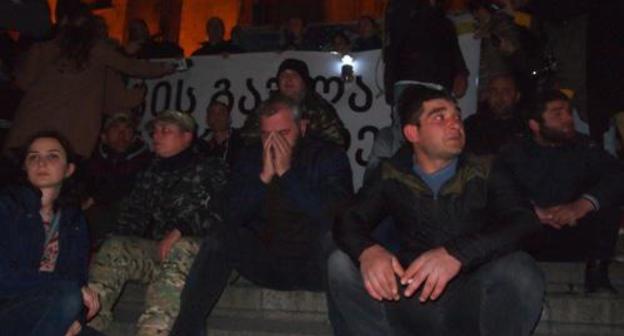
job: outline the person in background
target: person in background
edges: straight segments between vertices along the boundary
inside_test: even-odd
[[[501,74],[495,76],[491,76],[487,88],[485,102],[476,113],[466,119],[464,125],[466,133],[466,151],[478,155],[497,155],[504,146],[521,140],[530,134],[526,124],[525,118],[519,105],[521,95],[514,79],[511,75]]]
[[[113,228],[111,224],[115,223],[122,204],[131,192],[138,174],[146,168],[152,157],[148,147],[137,132],[134,122],[127,114],[120,113],[106,119],[100,138],[100,142],[93,155],[88,161],[85,175],[87,199],[83,203],[83,208],[89,221],[91,232],[92,242],[97,246]]]
[[[173,65],[164,63],[152,63],[126,57],[98,37],[96,20],[86,7],[82,6],[61,20],[58,35],[53,40],[33,45],[23,61],[21,68],[16,71],[16,84],[25,92],[4,145],[4,152],[9,152],[14,148],[19,148],[31,134],[44,129],[55,130],[65,135],[75,149],[77,154],[86,159],[90,157],[95,147],[99,136],[106,95],[105,86],[106,73],[110,69],[133,76],[155,78],[175,72]]]
[[[99,300],[97,294],[87,286],[87,276],[89,249],[88,229],[75,194],[74,185],[71,180],[76,168],[76,158],[67,139],[55,132],[43,131],[34,135],[27,141],[21,162],[26,176],[24,184],[7,187],[0,192],[0,291],[0,324],[4,335],[78,335],[84,327],[85,320],[92,318],[99,309]],[[89,334],[86,327],[82,335]]]
[[[614,254],[617,240],[621,205],[624,198],[624,165],[586,137],[576,132],[569,98],[560,91],[550,90],[539,95],[536,106],[527,123],[532,136],[507,148],[498,157],[510,173],[526,199],[532,203],[535,212],[542,224],[542,230],[526,240],[525,249],[539,260],[556,261],[586,260],[585,289],[586,293],[617,293],[610,281],[608,273],[609,264]]]
[[[191,54],[194,56],[205,55],[223,55],[239,53],[244,51],[230,40],[225,40],[225,26],[222,20],[218,17],[211,17],[206,23],[206,34],[208,38],[208,41],[203,43],[201,47]]]
[[[357,32],[358,36],[354,39],[352,51],[356,52],[361,51],[373,50],[377,49],[381,49],[383,44],[380,36],[379,27],[377,23],[372,17],[368,16],[363,16],[358,20]]]
[[[128,42],[124,48],[125,53],[130,56],[141,59],[175,58],[180,58],[184,57],[184,51],[180,46],[173,42],[165,40],[158,40],[156,36],[151,36],[149,29],[145,21],[140,19],[134,19],[128,23]],[[161,32],[163,27],[161,21]]]
[[[217,157],[225,161],[231,167],[239,151],[243,147],[243,142],[238,129],[231,127],[231,107],[219,101],[215,100],[210,103],[206,111],[206,122],[207,128],[204,134],[200,136],[197,142],[198,149],[203,152],[208,156]]]

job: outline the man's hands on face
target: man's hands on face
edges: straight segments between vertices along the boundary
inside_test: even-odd
[[[421,294],[419,298],[420,302],[425,302],[428,300],[435,300],[440,297],[447,285],[459,272],[461,268],[461,262],[447,252],[446,248],[440,247],[427,251],[414,260],[406,270],[400,276],[401,285],[408,285],[403,294],[407,297],[411,297],[418,289],[422,287]]]
[[[285,137],[278,133],[275,133],[273,140],[274,146],[273,146],[275,154],[274,159],[274,163],[275,171],[278,176],[282,176],[284,174],[289,170],[291,165],[292,151],[292,146]]]
[[[550,226],[556,229],[560,229],[567,225],[572,226],[576,225],[578,220],[579,220],[585,216],[594,209],[594,208],[591,202],[584,198],[580,198],[573,202],[569,203],[546,208],[541,208],[534,205],[534,210],[538,218],[542,223]]]
[[[370,296],[377,300],[396,300],[400,299],[397,281],[395,275],[401,276],[404,272],[402,267],[395,256],[379,245],[373,245],[363,251],[359,258],[360,264],[360,268],[366,289]]]
[[[281,176],[289,170],[291,165],[292,151],[292,146],[285,137],[280,134],[272,131],[263,142],[263,167],[259,178],[267,185],[275,175]]]
[[[174,244],[179,241],[182,236],[181,232],[177,229],[173,229],[159,242],[158,247],[158,256],[161,262],[165,260],[166,257],[169,253]]]
[[[268,184],[271,180],[275,174],[274,162],[273,158],[274,156],[273,141],[274,133],[270,133],[263,141],[263,159],[262,170],[260,174],[260,178],[263,183]]]

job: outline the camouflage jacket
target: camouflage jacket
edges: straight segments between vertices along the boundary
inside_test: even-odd
[[[317,138],[339,145],[344,149],[348,149],[350,142],[350,135],[336,111],[332,105],[315,92],[305,94],[306,95],[300,104],[302,118],[309,120],[308,130],[307,133]],[[259,139],[260,133],[259,119],[257,113],[251,113],[247,118],[241,130],[241,134],[246,144],[250,144]]]
[[[223,214],[221,202],[221,193],[226,181],[226,173],[225,164],[219,159],[206,157],[192,148],[179,154],[172,158],[164,159],[155,158],[144,172],[140,174],[128,199],[124,204],[114,233],[120,235],[130,235],[159,240],[172,230],[177,229],[185,236],[204,236],[221,223]]]

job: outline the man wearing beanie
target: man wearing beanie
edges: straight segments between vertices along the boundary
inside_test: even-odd
[[[306,63],[298,59],[294,59],[290,58],[283,61],[280,65],[276,76],[278,83],[278,93],[288,97],[296,102],[302,115],[302,119],[308,123],[308,135],[337,144],[347,150],[350,140],[349,134],[333,106],[314,91],[308,67]],[[247,143],[258,141],[260,136],[259,121],[257,114],[251,114],[248,117],[242,129],[242,133],[243,137]]]
[[[187,114],[177,111],[163,111],[148,126],[151,134],[155,157],[146,170],[139,176],[133,189],[122,209],[112,236],[107,239],[95,256],[90,271],[89,285],[98,292],[102,307],[100,313],[90,322],[91,326],[101,331],[109,325],[112,319],[112,308],[127,281],[132,280],[147,284],[146,309],[138,320],[137,335],[167,335],[178,312],[181,292],[190,267],[200,246],[201,239],[221,224],[223,212],[218,204],[221,191],[226,182],[224,165],[220,159],[203,157],[193,146],[196,129],[195,120]]]

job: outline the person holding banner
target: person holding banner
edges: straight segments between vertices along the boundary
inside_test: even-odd
[[[303,120],[307,125],[307,134],[315,136],[327,141],[332,142],[346,149],[349,147],[350,139],[350,134],[344,125],[333,106],[314,91],[308,67],[304,61],[290,58],[283,61],[280,65],[276,76],[278,81],[278,93],[288,97],[297,103]],[[259,117],[255,114],[251,114],[247,118],[242,130],[242,135],[246,142],[250,143],[258,140],[260,135],[259,122]]]

